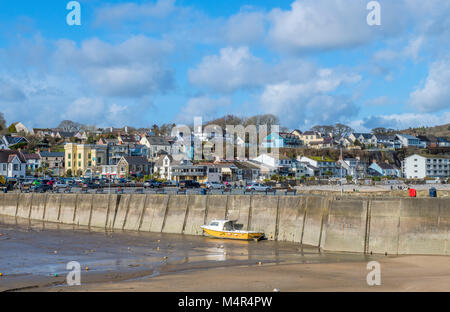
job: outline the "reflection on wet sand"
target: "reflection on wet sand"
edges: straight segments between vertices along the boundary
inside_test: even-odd
[[[82,267],[89,267],[89,272],[83,272],[82,277],[85,283],[111,280],[129,280],[139,278],[147,278],[165,273],[235,266],[252,266],[261,263],[267,264],[360,262],[369,259],[364,254],[322,253],[316,248],[296,244],[271,241],[262,241],[258,242],[215,239],[206,237],[142,232],[106,231],[102,229],[35,221],[0,216],[0,249],[0,270],[4,275],[1,281],[0,290],[17,289],[31,285],[37,286],[55,283],[64,284],[64,277],[67,273],[66,264],[71,261],[78,261]],[[55,275],[61,278],[55,280]]]

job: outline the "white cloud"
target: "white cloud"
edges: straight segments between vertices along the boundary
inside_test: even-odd
[[[314,76],[309,77],[305,82],[298,83],[284,82],[267,85],[260,98],[261,108],[264,112],[274,114],[280,117],[281,121],[288,126],[295,127],[310,127],[317,124],[330,123],[349,119],[358,113],[358,108],[349,97],[341,95],[332,95],[330,94],[342,86],[354,84],[360,81],[361,77],[353,74],[339,73],[330,69],[319,69]]]
[[[97,25],[106,24],[114,24],[122,22],[144,18],[165,18],[175,10],[175,0],[159,0],[155,3],[145,3],[141,4],[131,3],[122,3],[114,5],[108,5],[98,10],[96,22]]]
[[[101,95],[109,96],[139,97],[149,94],[168,91],[173,85],[173,71],[164,64],[164,57],[174,49],[169,42],[152,39],[144,36],[134,36],[119,44],[113,45],[98,39],[92,39],[84,41],[79,49],[73,41],[63,40],[57,41],[56,47],[55,58],[60,70],[73,70],[81,76],[88,86]]]
[[[450,56],[442,60],[439,60],[431,64],[428,76],[423,87],[422,88],[418,88],[410,94],[410,101],[414,109],[415,108],[422,112],[436,112],[441,110],[450,108]]]
[[[252,55],[247,47],[236,48],[228,47],[220,50],[220,55],[205,56],[200,64],[196,68],[189,70],[189,81],[194,85],[206,87],[214,91],[223,92],[232,92],[242,88],[250,88],[260,86],[265,75],[264,68],[264,64],[262,60]]]
[[[195,117],[203,117],[203,120],[207,121],[218,116],[219,113],[225,109],[231,107],[231,100],[228,98],[224,98],[224,97],[216,99],[205,96],[198,96],[200,97],[190,98],[186,106],[182,108],[180,113],[177,118],[178,122],[182,122],[188,124],[193,123]]]
[[[449,123],[450,119],[450,112],[445,112],[439,115],[429,114],[403,113],[405,114],[379,115],[368,117],[363,120],[354,121],[351,126],[358,130],[370,130],[377,127],[381,127],[397,129],[406,129],[410,127],[427,126],[432,126],[445,124]]]
[[[253,12],[243,11],[231,16],[227,21],[225,31],[225,38],[229,43],[242,44],[246,45],[257,42],[262,40],[265,34],[265,14],[261,12]]]

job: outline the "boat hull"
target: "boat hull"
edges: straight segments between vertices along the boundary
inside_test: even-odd
[[[217,238],[225,239],[246,240],[258,240],[263,237],[264,233],[254,232],[242,232],[224,231],[220,231],[203,228],[204,232],[208,235]]]

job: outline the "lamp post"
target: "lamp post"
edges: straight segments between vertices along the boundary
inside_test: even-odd
[[[342,181],[343,177],[342,178],[343,172],[343,167],[342,165],[343,161],[342,148],[342,144],[340,144],[340,168],[341,166],[340,171],[340,177],[341,193],[341,198],[343,195],[343,185]]]

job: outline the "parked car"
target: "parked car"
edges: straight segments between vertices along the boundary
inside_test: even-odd
[[[206,182],[205,184],[206,188],[211,190],[212,189],[225,189],[225,185],[222,184],[218,182]]]
[[[86,182],[82,184],[82,188],[87,189],[97,189],[102,187],[101,185],[96,183],[90,182]]]
[[[54,189],[58,189],[67,188],[71,186],[64,181],[65,180],[59,180],[61,181],[57,181],[53,186]]]
[[[160,182],[153,180],[149,180],[144,182],[144,188],[160,188],[164,186],[164,184]]]
[[[52,191],[53,190],[53,186],[52,185],[44,184],[39,184],[41,185],[36,185],[31,188],[32,191],[36,193],[44,193],[48,191]]]
[[[179,182],[179,186],[182,188],[199,188],[202,186],[197,181],[187,180],[185,181],[181,181]]]
[[[264,185],[259,183],[250,183],[246,188],[247,191],[256,191],[261,192],[272,191],[272,188],[269,186]]]

